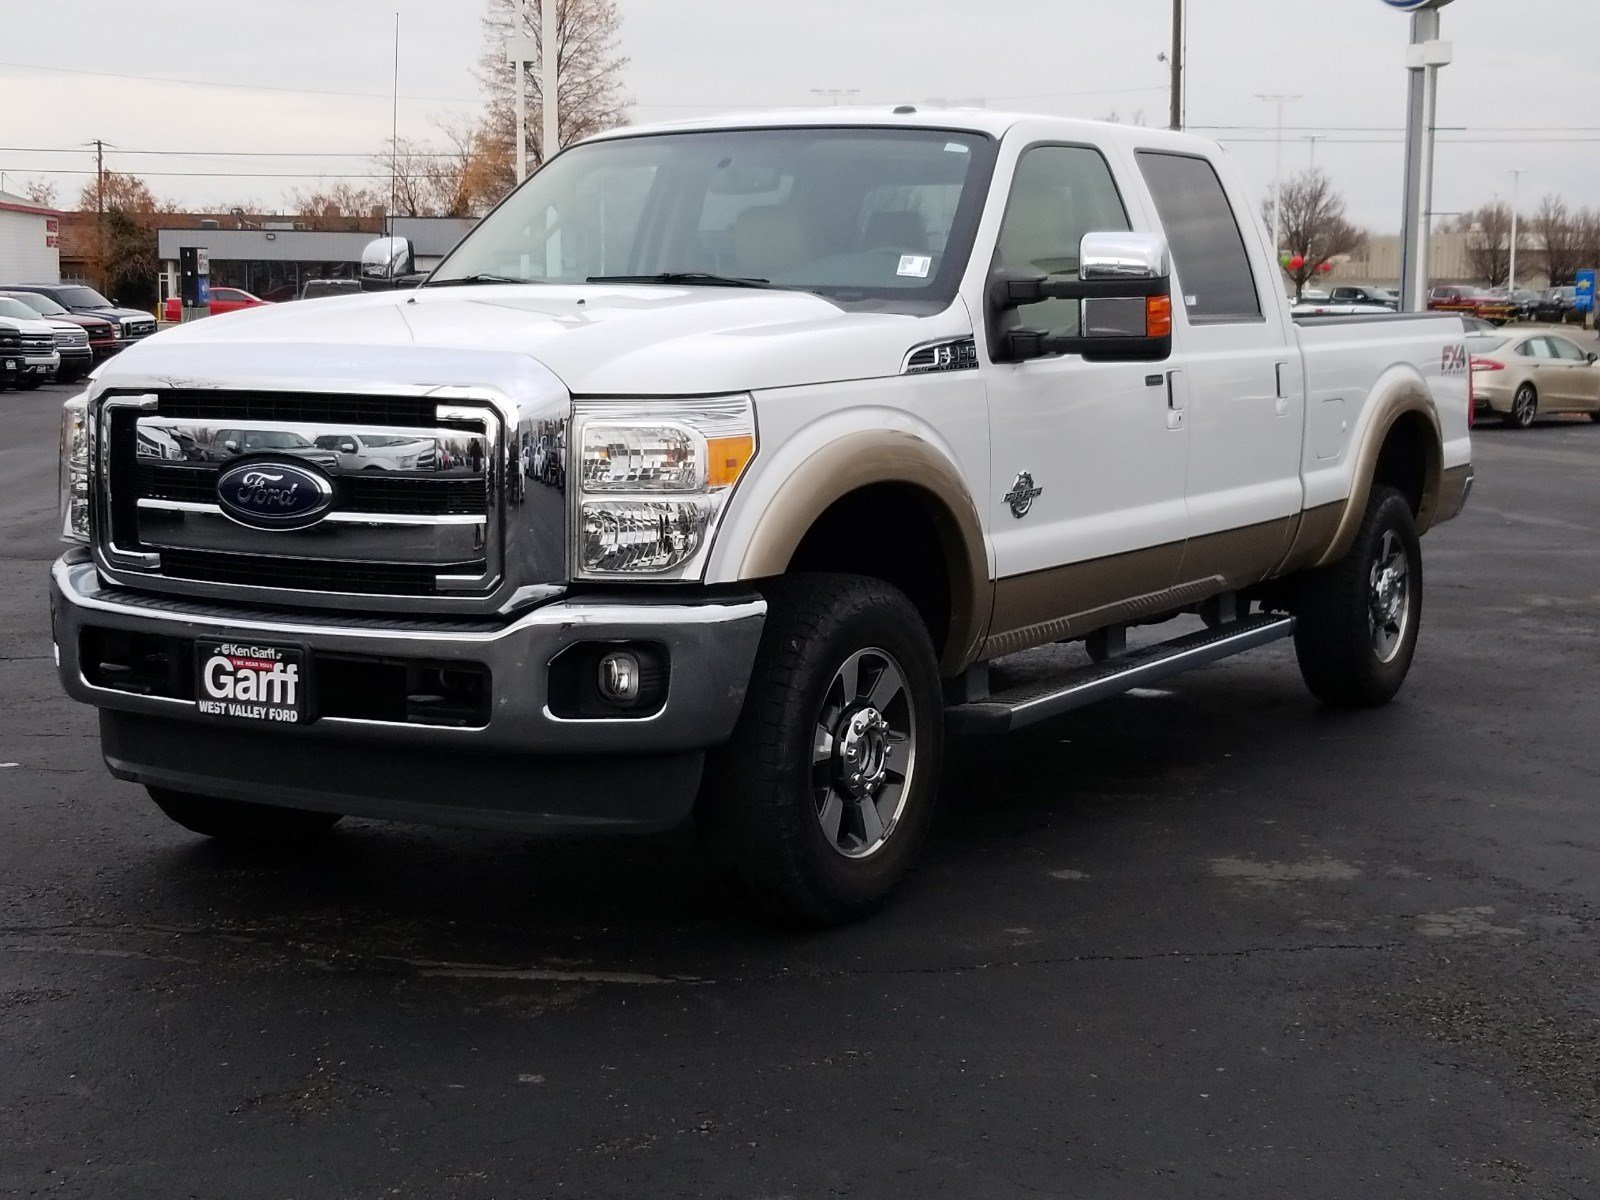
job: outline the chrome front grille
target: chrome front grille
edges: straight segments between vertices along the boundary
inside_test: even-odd
[[[56,341],[53,333],[38,333],[24,332],[21,336],[22,350],[25,355],[48,355],[54,352],[56,348]]]
[[[73,349],[71,348],[86,349],[89,343],[87,332],[80,327],[75,329],[57,328],[54,333],[55,344],[60,348]]]
[[[96,540],[103,564],[146,587],[220,597],[245,594],[282,603],[353,606],[358,598],[392,598],[398,603],[433,597],[467,600],[492,594],[504,579],[502,418],[489,403],[449,402],[413,397],[176,392],[107,398],[101,402],[98,425]],[[223,506],[218,483],[237,466],[258,466],[269,473],[274,463],[312,471],[332,487],[332,506],[314,525],[297,529],[258,527]]]

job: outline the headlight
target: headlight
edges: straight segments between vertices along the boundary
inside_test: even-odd
[[[87,394],[79,394],[64,403],[61,427],[59,475],[61,533],[63,540],[86,543],[90,540],[90,498],[89,479],[91,439],[88,417]]]
[[[574,405],[576,489],[572,544],[575,548],[574,577],[583,579],[652,578],[677,581],[698,575],[727,499],[757,449],[753,404],[748,397],[729,399],[644,402],[622,401],[581,401]]]

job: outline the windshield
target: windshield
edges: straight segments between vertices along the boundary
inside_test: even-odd
[[[17,300],[5,297],[0,297],[0,316],[31,321],[36,321],[40,319],[39,314],[33,309]]]
[[[34,314],[48,316],[63,316],[68,315],[67,311],[54,301],[47,297],[29,293],[22,294],[7,294],[9,298],[22,304],[31,310]]]
[[[695,274],[771,284],[847,300],[950,301],[965,263],[993,158],[993,143],[979,135],[942,131],[835,127],[824,129],[752,129],[641,136],[580,145],[552,160],[478,226],[429,278],[429,285],[481,276],[532,282],[574,284],[601,277]]]
[[[107,308],[114,307],[111,302],[93,289],[85,286],[75,286],[60,289],[59,294],[61,303],[78,308]]]

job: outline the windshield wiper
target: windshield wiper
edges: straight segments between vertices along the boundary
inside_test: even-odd
[[[769,279],[745,277],[734,277],[702,272],[663,272],[655,274],[590,276],[586,281],[591,284],[684,284],[690,285],[753,288],[770,288],[774,286]]]
[[[547,282],[543,280],[508,276],[490,273],[481,273],[468,276],[430,281],[420,286],[428,287],[457,286],[497,283],[515,284],[538,283]]]

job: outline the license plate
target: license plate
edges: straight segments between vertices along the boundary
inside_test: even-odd
[[[4,370],[10,372],[15,372],[20,370],[21,364],[18,360],[8,359],[4,359]]]
[[[247,641],[196,641],[196,705],[201,714],[227,719],[286,725],[306,724],[311,718],[309,656],[305,647],[268,645]]]

